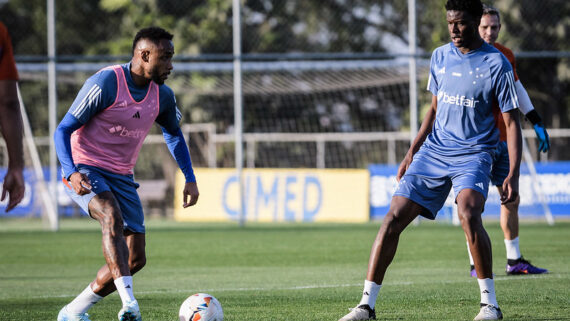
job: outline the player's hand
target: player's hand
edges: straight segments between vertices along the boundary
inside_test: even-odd
[[[518,198],[519,194],[519,182],[518,178],[513,178],[510,174],[504,181],[502,187],[502,193],[500,196],[501,204],[505,204],[513,202]]]
[[[539,152],[543,152],[545,153],[549,151],[550,147],[549,136],[545,128],[542,123],[538,123],[533,126],[536,134],[539,141],[539,149],[538,147]]]
[[[413,156],[411,155],[406,154],[405,158],[402,161],[398,169],[397,175],[396,178],[398,182],[399,182],[402,177],[405,173],[409,167],[413,159]]]
[[[185,208],[195,205],[197,203],[199,195],[198,187],[196,182],[188,182],[187,184],[186,182],[183,192],[183,201],[184,199],[183,208]],[[188,197],[190,197],[190,199],[188,202]]]
[[[79,195],[85,195],[90,193],[92,188],[90,181],[86,175],[82,173],[76,172],[74,172],[74,173],[70,175],[69,180],[75,192]]]
[[[25,188],[25,183],[21,169],[11,169],[9,168],[4,178],[3,187],[1,198],[1,201],[4,201],[8,193],[9,194],[9,198],[8,204],[5,210],[7,212],[13,209],[16,205],[20,203],[24,196]]]

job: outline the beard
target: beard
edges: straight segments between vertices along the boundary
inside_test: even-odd
[[[165,80],[159,72],[157,68],[156,68],[152,70],[151,77],[152,81],[153,81],[159,85],[165,84],[164,83]]]

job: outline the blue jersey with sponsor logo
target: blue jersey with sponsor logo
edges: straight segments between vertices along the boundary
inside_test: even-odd
[[[497,101],[502,113],[513,109],[518,108],[518,99],[515,91],[513,70],[508,60],[495,48],[485,43],[480,47],[465,54],[461,53],[453,44],[449,43],[436,49],[432,54],[429,79],[427,89],[437,96],[437,110],[432,132],[425,141],[425,145],[435,152],[445,156],[452,156],[483,151],[494,151],[499,140],[499,134],[492,111],[494,101]]]

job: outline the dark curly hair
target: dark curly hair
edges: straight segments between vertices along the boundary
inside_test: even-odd
[[[142,39],[148,39],[157,44],[158,44],[160,40],[164,39],[168,40],[172,40],[173,35],[163,29],[159,27],[149,27],[141,29],[137,33],[133,41],[132,50],[133,55],[136,48],[137,43]]]
[[[483,6],[480,0],[448,0],[444,8],[449,11],[452,10],[459,11],[463,11],[467,12],[476,19],[479,21],[483,14]]]

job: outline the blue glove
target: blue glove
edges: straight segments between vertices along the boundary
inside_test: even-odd
[[[538,147],[539,152],[545,152],[545,153],[549,151],[550,147],[549,137],[547,132],[545,128],[542,124],[538,123],[533,126],[536,134],[539,141],[539,149]]]

